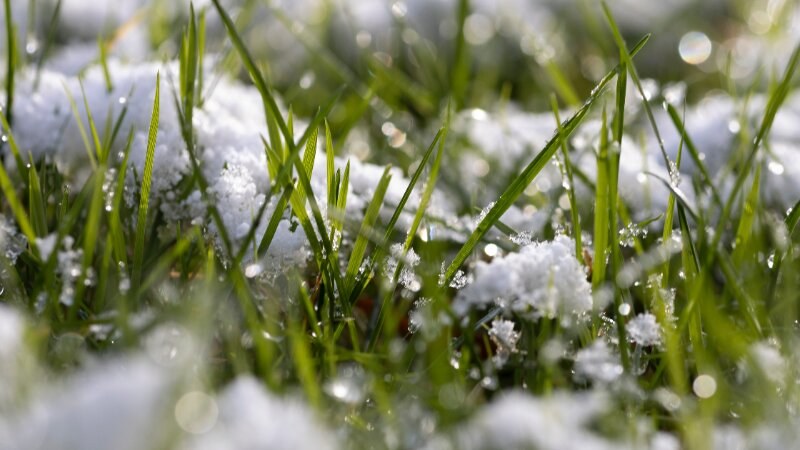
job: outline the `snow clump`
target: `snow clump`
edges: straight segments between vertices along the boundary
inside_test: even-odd
[[[580,317],[591,310],[593,305],[590,285],[586,279],[586,275],[581,264],[574,256],[574,242],[566,236],[557,236],[554,241],[537,243],[522,247],[519,252],[496,258],[490,262],[478,262],[474,272],[474,281],[459,292],[454,303],[454,310],[460,315],[465,315],[471,307],[484,307],[494,302],[507,309],[534,319],[542,317],[551,319],[558,317],[566,320],[574,316]]]

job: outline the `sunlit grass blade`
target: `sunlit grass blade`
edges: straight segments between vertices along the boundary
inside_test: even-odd
[[[582,107],[577,110],[563,125],[562,131],[555,134],[531,162],[512,182],[503,192],[496,202],[466,241],[448,267],[444,276],[446,285],[450,283],[458,270],[472,252],[475,247],[492,226],[515,201],[551,159],[560,146],[563,139],[567,139],[584,119],[589,110],[595,103],[606,86],[618,71],[618,67],[608,72],[594,88]],[[649,39],[649,34],[637,44],[631,52],[631,56],[635,55]]]
[[[157,74],[156,81],[156,86],[153,107],[148,135],[144,170],[142,175],[136,233],[135,240],[133,264],[133,272],[132,281],[134,286],[138,285],[141,279],[144,259],[144,247],[146,238],[147,222],[147,218],[150,199],[150,192],[154,162],[155,158],[156,141],[158,132],[160,101],[160,74]]]

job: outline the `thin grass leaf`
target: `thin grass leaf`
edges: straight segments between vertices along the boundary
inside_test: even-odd
[[[42,194],[41,181],[31,156],[30,170],[28,172],[29,176],[28,189],[29,194],[28,199],[28,207],[33,229],[38,236],[43,236],[47,235],[46,203]]]
[[[368,206],[366,211],[349,259],[344,278],[347,295],[346,298],[351,298],[352,290],[360,274],[360,269],[363,263],[368,243],[368,236],[373,229],[383,203],[383,199],[387,190],[391,177],[388,166],[384,171],[377,185],[372,199]]]
[[[99,52],[99,60],[102,70],[104,82],[105,82],[106,90],[108,93],[112,92],[114,88],[113,83],[108,65],[107,59],[108,45],[102,37],[98,37],[97,41]]]

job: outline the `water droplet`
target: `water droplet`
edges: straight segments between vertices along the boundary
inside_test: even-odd
[[[484,252],[487,256],[492,257],[494,257],[498,255],[499,249],[496,244],[489,243],[491,244],[487,244],[484,248]]]
[[[784,173],[785,169],[783,165],[775,161],[770,161],[768,164],[768,170],[774,174],[777,175],[781,175]]]
[[[619,314],[623,316],[627,316],[630,314],[631,310],[631,305],[628,303],[621,303],[618,309]]]
[[[215,399],[203,392],[197,391],[192,391],[182,396],[175,405],[174,414],[175,419],[181,429],[192,434],[202,434],[211,430],[217,422],[219,412]]]
[[[477,13],[467,16],[464,26],[464,37],[467,42],[474,46],[479,46],[484,44],[491,40],[495,33],[495,28],[491,19],[485,15]]]
[[[769,256],[767,260],[767,264],[768,268],[772,269],[774,265],[775,258],[775,254],[773,251]]]
[[[738,120],[735,119],[731,119],[728,123],[728,130],[733,134],[738,134],[741,129],[741,125]]]
[[[694,392],[699,398],[706,399],[712,397],[715,393],[717,388],[717,384],[715,379],[711,376],[706,374],[702,374],[697,377],[694,381],[692,387]]]
[[[313,72],[310,71],[306,71],[301,77],[299,81],[299,84],[302,89],[309,89],[313,84],[315,80],[315,76]]]
[[[372,34],[365,30],[360,30],[356,35],[356,42],[359,47],[364,48],[368,47],[372,41]]]
[[[696,65],[705,62],[711,54],[712,48],[712,41],[702,32],[693,31],[684,35],[681,39],[678,47],[680,56],[686,63]]]
[[[119,104],[123,105],[127,103],[127,98],[123,96],[121,97],[119,97],[118,102]]]
[[[28,55],[32,55],[36,53],[39,49],[39,45],[38,40],[34,37],[30,37],[27,42],[25,48],[25,50]]]

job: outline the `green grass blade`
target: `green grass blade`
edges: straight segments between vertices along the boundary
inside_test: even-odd
[[[144,258],[144,250],[147,218],[154,160],[158,130],[159,118],[160,96],[160,74],[157,74],[155,96],[149,129],[144,169],[140,191],[139,209],[138,214],[134,251],[132,284],[136,287],[141,279]]]
[[[35,232],[38,236],[44,236],[48,233],[46,215],[46,204],[42,192],[40,179],[33,160],[30,165],[28,186],[29,194],[29,204],[28,206],[33,228]]]

